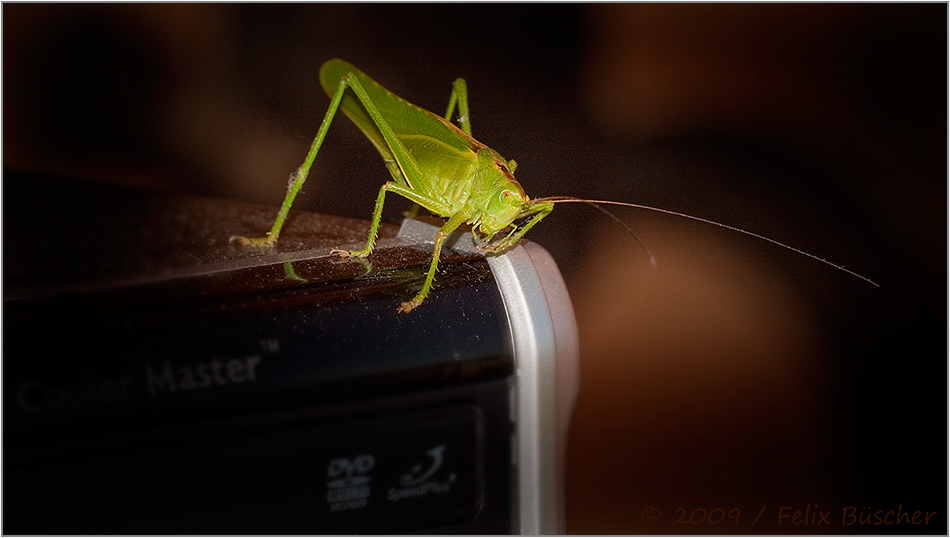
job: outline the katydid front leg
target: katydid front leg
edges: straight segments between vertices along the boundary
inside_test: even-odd
[[[550,202],[539,202],[531,209],[536,212],[529,222],[520,228],[515,229],[504,238],[494,243],[477,248],[477,250],[484,252],[496,252],[500,253],[504,252],[519,241],[529,230],[549,214],[553,211],[554,204]]]
[[[463,223],[467,220],[468,216],[460,212],[449,219],[436,234],[432,260],[423,286],[419,293],[410,302],[403,302],[397,311],[401,313],[407,313],[421,304],[428,295],[431,289],[440,259],[441,249],[446,238],[450,235]]]

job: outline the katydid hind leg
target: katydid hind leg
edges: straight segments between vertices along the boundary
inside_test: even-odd
[[[272,228],[265,237],[251,238],[232,236],[229,241],[236,241],[244,245],[271,246],[276,243],[280,232],[295,198],[306,180],[313,163],[327,133],[347,88],[351,89],[366,109],[372,119],[379,129],[394,156],[401,166],[394,163],[386,163],[395,180],[409,188],[420,183],[422,176],[418,164],[393,131],[361,85],[358,79],[351,74],[343,77],[335,92],[330,105],[304,162],[295,174]],[[406,174],[395,178],[396,173]]]
[[[341,83],[349,87],[355,94],[378,129],[397,163],[390,167],[392,172],[397,166],[409,188],[422,184],[424,177],[417,161],[397,136],[368,94],[356,76],[351,73],[343,77]]]
[[[249,238],[238,236],[230,236],[229,241],[235,241],[243,245],[264,246],[272,246],[277,242],[279,235],[293,202],[307,178],[311,167],[321,146],[338,109],[346,88],[345,84],[341,82],[334,95],[314,140],[303,163],[292,176],[288,186],[287,193],[272,227],[265,237]]]
[[[453,88],[451,93],[447,110],[444,117],[446,121],[452,122],[452,116],[457,104],[459,116],[459,124],[461,129],[470,136],[472,135],[471,125],[467,95],[467,85],[464,79],[458,78],[453,83]]]

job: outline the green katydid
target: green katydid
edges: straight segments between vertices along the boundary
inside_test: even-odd
[[[322,65],[319,80],[332,101],[304,162],[293,176],[285,198],[272,228],[265,237],[251,238],[232,236],[231,240],[245,245],[268,246],[275,244],[294,199],[304,183],[338,108],[357,125],[379,152],[393,179],[379,189],[366,245],[362,250],[350,251],[335,249],[331,252],[344,257],[366,258],[373,250],[387,192],[398,194],[448,220],[435,235],[433,256],[422,288],[411,301],[402,303],[397,311],[405,313],[420,305],[431,291],[444,240],[461,225],[469,224],[479,250],[488,253],[502,253],[514,245],[533,227],[550,213],[556,203],[575,202],[618,205],[662,212],[704,222],[756,237],[815,259],[875,284],[868,279],[842,267],[764,236],[698,217],[637,204],[566,197],[529,198],[513,175],[517,165],[514,160],[506,160],[497,152],[471,137],[466,82],[460,78],[454,82],[444,118],[413,105],[391,93],[355,67],[342,60],[332,59]],[[450,123],[457,106],[459,127]]]

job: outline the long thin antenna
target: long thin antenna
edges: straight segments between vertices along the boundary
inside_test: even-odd
[[[620,225],[631,235],[633,236],[648,257],[652,267],[656,267],[657,263],[655,258],[650,250],[631,227],[615,215],[602,207],[596,203],[590,201],[586,201],[587,204],[600,211]]]
[[[556,196],[537,199],[541,201],[548,201],[554,203],[585,203],[597,207],[620,223],[620,220],[602,208],[599,208],[597,204],[622,206],[653,211],[689,219],[713,225],[760,239],[813,259],[859,278],[875,286],[880,287],[877,283],[840,265],[767,237],[735,227],[692,215],[640,204],[612,201],[586,199],[566,196]],[[656,263],[651,254],[651,263]],[[629,227],[624,224],[625,228],[632,233]]]

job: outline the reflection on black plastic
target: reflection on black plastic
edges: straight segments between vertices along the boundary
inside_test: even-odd
[[[482,256],[445,251],[432,295],[410,314],[397,314],[397,306],[417,292],[431,256],[431,246],[398,240],[393,226],[382,228],[379,247],[365,264],[329,256],[329,247],[364,240],[368,222],[293,212],[277,250],[256,252],[227,243],[227,236],[266,229],[273,217],[272,208],[67,181],[52,189],[44,220],[22,234],[5,234],[3,415],[4,423],[4,532],[15,534],[263,534],[417,531],[460,524],[494,533],[511,531],[509,376],[514,368],[507,315],[489,266]],[[4,189],[12,208],[30,190]],[[63,236],[89,239],[65,243]]]

